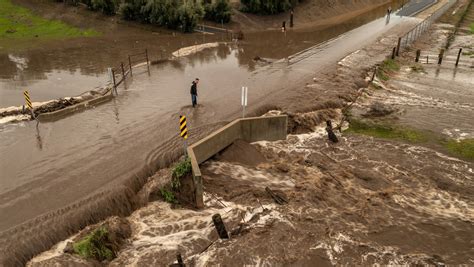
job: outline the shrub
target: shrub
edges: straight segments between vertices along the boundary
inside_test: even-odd
[[[174,168],[172,172],[172,176],[175,178],[181,178],[185,176],[186,174],[191,173],[192,169],[192,167],[191,162],[189,158],[186,158],[185,160],[178,163]]]
[[[245,12],[268,15],[271,14],[275,14],[289,10],[292,6],[292,2],[289,0],[241,0],[241,11]],[[293,1],[296,3],[297,1]]]
[[[205,18],[219,23],[226,23],[230,22],[232,12],[229,0],[216,0],[216,2],[214,3],[209,3],[204,6],[205,12]]]
[[[74,252],[78,254],[83,257],[90,259],[95,259],[99,261],[107,260],[111,260],[116,256],[111,248],[108,232],[105,227],[100,227],[95,230],[90,234],[85,237],[80,241],[76,242],[73,246]]]
[[[128,20],[132,20],[145,21],[145,19],[142,15],[142,7],[146,4],[146,0],[126,0],[126,1],[122,3],[119,9],[119,13],[123,19]]]
[[[195,4],[191,1],[187,1],[178,9],[179,25],[183,32],[192,32],[196,26],[199,20],[201,20],[204,16],[204,10],[201,4]]]
[[[171,203],[176,203],[176,200],[174,195],[173,192],[166,190],[168,189],[162,188],[161,187],[160,191],[163,198],[166,202]]]
[[[113,15],[117,12],[119,4],[118,0],[92,0],[91,2],[94,10],[97,10],[101,12],[106,15]]]

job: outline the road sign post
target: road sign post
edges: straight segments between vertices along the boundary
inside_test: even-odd
[[[248,101],[248,87],[242,87],[241,96],[241,104],[243,108],[243,113],[242,117],[245,118],[245,111]]]
[[[187,144],[188,132],[187,127],[186,116],[182,115],[181,114],[179,122],[180,126],[180,136],[183,138],[184,142],[184,152],[185,158],[187,155]]]
[[[36,119],[34,112],[34,111],[31,100],[29,94],[30,93],[26,90],[22,93],[24,94],[25,102],[27,106],[31,113],[32,119]]]

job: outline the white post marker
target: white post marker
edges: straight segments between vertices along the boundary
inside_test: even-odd
[[[243,108],[243,116],[242,116],[244,119],[245,115],[245,109],[247,105],[248,101],[248,87],[242,87],[241,98],[241,104]]]
[[[107,70],[109,77],[109,82],[112,83],[113,83],[113,79],[112,75],[113,77],[112,68],[108,67],[110,68],[107,68]]]

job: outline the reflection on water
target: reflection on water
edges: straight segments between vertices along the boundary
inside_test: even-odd
[[[166,57],[179,48],[207,42],[229,41],[225,34],[207,35],[198,34],[178,35],[157,35],[138,31],[132,35],[114,36],[73,40],[41,46],[27,51],[7,52],[0,51],[0,108],[13,105],[17,106],[23,103],[21,92],[27,88],[30,92],[34,101],[44,101],[56,98],[76,95],[101,85],[107,82],[106,71],[108,67],[116,66],[121,62],[127,62],[128,55],[148,49],[151,60]],[[301,50],[334,37],[384,15],[388,4],[340,24],[324,28],[289,31],[283,34],[279,30],[250,33],[245,33],[245,40],[236,44],[238,48],[236,55],[239,66],[245,66],[250,73],[255,70],[257,63],[252,59],[257,56],[264,58],[277,59],[284,58]],[[214,62],[218,64],[231,54],[229,47],[222,46],[217,50],[217,54],[204,52],[194,57],[190,64]],[[398,1],[392,1],[392,6],[397,6]],[[177,63],[176,68],[182,68],[181,64]]]

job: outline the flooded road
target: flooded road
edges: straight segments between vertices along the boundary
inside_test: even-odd
[[[33,49],[24,49],[14,50],[2,48],[0,39],[0,64],[3,68],[0,72],[0,107],[17,106],[23,105],[22,90],[29,89],[33,101],[45,101],[56,98],[76,95],[102,85],[108,81],[107,68],[118,66],[122,61],[127,65],[129,55],[148,49],[151,60],[169,57],[173,51],[183,47],[210,42],[223,42],[230,41],[227,34],[203,35],[198,33],[182,35],[166,31],[154,32],[125,26],[112,35],[94,38],[81,38],[52,43],[40,43]],[[238,65],[251,71],[255,70],[256,65],[252,59],[256,56],[263,58],[280,59],[337,36],[380,17],[384,15],[388,4],[366,13],[335,25],[328,25],[298,30],[290,30],[284,35],[279,30],[247,33],[244,28],[245,39],[241,46],[241,51],[238,55]],[[398,1],[392,1],[392,6],[398,6]]]
[[[149,76],[144,69],[141,75],[136,71],[133,80],[129,80],[125,88],[119,88],[119,96],[114,101],[56,122],[40,124],[38,133],[33,122],[1,125],[0,158],[0,198],[2,219],[0,225],[2,231],[43,213],[63,207],[95,192],[103,190],[103,186],[122,182],[144,172],[154,172],[169,154],[181,147],[176,131],[175,121],[179,114],[185,114],[189,117],[192,141],[205,134],[213,123],[238,117],[240,113],[239,100],[240,88],[243,84],[249,87],[249,106],[256,106],[268,95],[302,82],[304,78],[311,77],[313,72],[322,69],[374,39],[387,30],[408,18],[395,18],[386,26],[384,19],[379,19],[346,34],[333,41],[329,47],[321,49],[298,62],[287,67],[284,60],[267,66],[260,66],[250,59],[256,56],[278,59],[347,31],[350,27],[384,14],[384,7],[368,15],[336,27],[316,32],[289,32],[286,36],[281,33],[250,33],[242,44],[222,45],[213,50],[208,50],[190,57],[152,67]],[[199,93],[199,108],[193,111],[189,105],[189,82],[196,77],[201,78]],[[113,53],[87,60],[99,61],[90,71],[96,75],[98,71],[125,54]],[[27,68],[48,70],[48,65],[31,60]],[[78,53],[71,61],[89,58],[84,54]],[[64,57],[75,53],[59,52],[55,56]],[[151,50],[152,58],[157,56],[157,50]],[[3,81],[2,87],[9,83],[15,83]],[[256,40],[263,41],[258,47]],[[31,92],[35,93],[34,83]],[[81,84],[82,77],[76,83]]]

